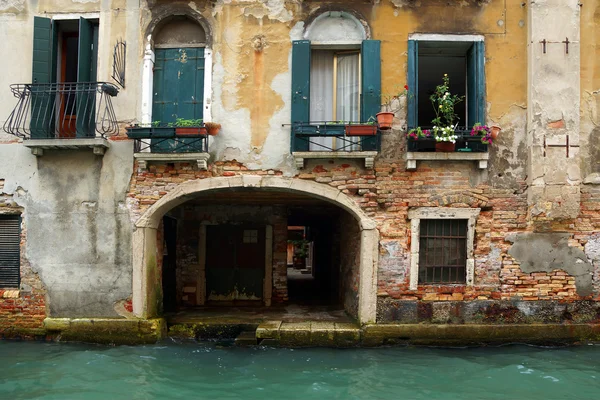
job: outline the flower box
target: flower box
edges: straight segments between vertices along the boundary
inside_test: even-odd
[[[377,133],[377,125],[361,124],[357,124],[355,125],[347,125],[345,131],[346,136],[375,136]]]

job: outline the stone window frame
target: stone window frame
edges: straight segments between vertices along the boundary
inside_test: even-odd
[[[411,231],[411,244],[410,279],[409,290],[417,290],[419,284],[418,280],[419,272],[420,229],[420,223],[422,219],[458,219],[467,220],[466,280],[465,286],[473,286],[474,282],[474,268],[475,264],[474,255],[474,247],[475,229],[477,218],[481,210],[480,208],[456,208],[420,207],[409,210],[408,217],[410,221]],[[427,286],[446,285],[442,283],[433,283],[431,284],[422,284]]]

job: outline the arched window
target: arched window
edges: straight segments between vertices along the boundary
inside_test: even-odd
[[[368,40],[368,32],[365,26],[350,13],[341,11],[328,11],[317,16],[307,27],[304,33],[304,40],[293,41],[292,72],[292,123],[330,123],[334,121],[355,122],[366,122],[374,118],[381,105],[380,42],[375,40]],[[336,143],[332,138],[312,139],[311,143],[295,140],[293,151],[340,150],[340,143]],[[361,150],[367,150],[376,144],[363,143]],[[354,145],[346,150],[357,150]]]

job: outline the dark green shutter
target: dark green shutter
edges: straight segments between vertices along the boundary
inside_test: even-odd
[[[94,50],[93,46],[94,32],[93,25],[86,19],[80,17],[79,22],[78,55],[78,64],[77,79],[78,83],[89,82],[96,80],[91,77],[92,66],[92,62],[94,58]],[[95,132],[94,128],[95,122],[95,94],[90,93],[93,88],[89,85],[80,85],[77,87],[81,90],[77,93],[76,100],[77,104],[76,109],[76,131],[78,137],[88,137],[95,136]]]
[[[38,17],[34,17],[32,72],[32,84],[48,84],[54,82],[56,77],[56,60],[57,32],[53,27],[52,20],[48,18]],[[30,126],[32,138],[45,138],[52,131],[53,123],[50,117],[53,113],[54,103],[54,98],[50,95],[47,87],[42,87],[33,85],[31,89],[31,117]]]
[[[0,288],[18,288],[20,283],[20,223],[21,221],[20,216],[0,216]]]
[[[361,104],[361,122],[375,121],[376,115],[380,110],[381,106],[381,67],[380,44],[380,40],[363,40],[361,48],[361,62],[362,76],[361,91],[362,95]],[[377,149],[377,137],[363,139],[362,146],[362,150],[368,151]]]
[[[415,128],[418,124],[418,80],[418,41],[412,40],[408,40],[408,69],[407,84],[409,87],[409,94],[407,97],[407,124],[409,129]]]
[[[203,119],[204,81],[205,61],[204,48],[171,48],[167,49],[155,49],[155,57],[153,87],[153,121],[158,122],[163,125],[175,122],[177,118],[190,119]],[[154,140],[154,151],[171,152],[175,151],[182,152],[189,152],[200,151],[200,144],[197,139],[184,139],[160,141]]]
[[[485,125],[485,68],[484,64],[485,58],[484,42],[473,42],[473,44],[467,53],[467,109],[468,113],[467,122],[467,128],[471,128],[475,123],[479,122]]]
[[[310,119],[310,76],[311,56],[310,41],[305,40],[293,41],[292,48],[292,65],[291,69],[292,89],[291,124],[301,122],[309,123]],[[292,151],[308,151],[310,145],[305,141],[295,141],[293,135],[294,130],[292,128],[292,136],[291,141],[292,147]]]

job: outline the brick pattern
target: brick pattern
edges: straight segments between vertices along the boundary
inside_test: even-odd
[[[511,244],[504,239],[508,234],[535,230],[569,232],[573,234],[571,246],[583,246],[594,231],[600,229],[600,190],[592,187],[582,187],[581,215],[576,220],[546,221],[543,216],[528,222],[527,185],[521,180],[513,188],[498,188],[482,183],[473,183],[473,166],[469,163],[438,163],[434,167],[422,162],[417,171],[406,171],[404,163],[376,163],[375,168],[366,170],[358,161],[341,162],[310,160],[296,178],[313,181],[334,187],[351,197],[365,213],[377,222],[380,233],[380,259],[378,281],[378,296],[404,300],[472,300],[477,299],[566,300],[581,300],[576,291],[573,277],[560,270],[544,273],[524,274],[518,264],[507,252]],[[421,285],[414,291],[409,290],[410,244],[410,224],[407,218],[408,209],[412,207],[476,207],[482,209],[477,221],[474,247],[475,259],[475,285],[471,287],[463,285]],[[134,218],[184,180],[243,174],[266,175],[281,175],[279,171],[251,170],[238,162],[217,162],[206,171],[198,171],[188,164],[151,165],[148,171],[139,172],[132,178],[129,203]],[[276,287],[279,278],[274,277]]]
[[[46,290],[37,274],[32,270],[31,266],[25,256],[25,246],[27,233],[26,228],[22,222],[21,239],[21,287],[12,289],[0,288],[0,337],[5,336],[10,337],[14,335],[15,330],[24,329],[31,329],[42,328],[44,319],[46,318]]]

